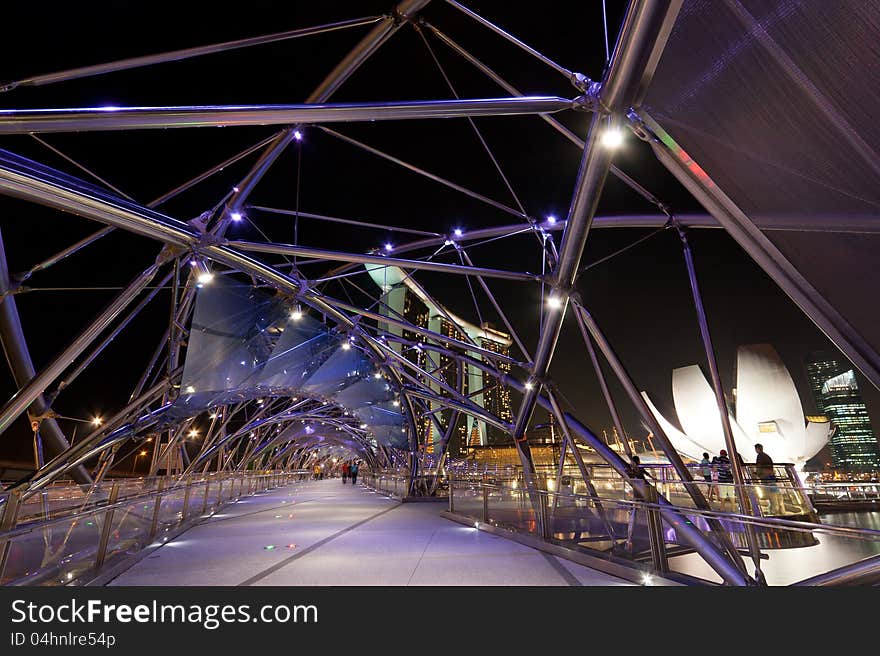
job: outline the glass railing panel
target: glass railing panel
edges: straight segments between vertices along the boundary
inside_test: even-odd
[[[93,570],[100,534],[100,523],[92,514],[77,518],[59,521],[43,528],[38,528],[13,538],[9,541],[7,563],[0,582],[4,585],[12,584],[35,585],[59,585],[80,577]]]
[[[606,503],[567,493],[552,494],[548,513],[548,532],[551,540],[573,548],[585,547],[595,551],[610,552],[617,541],[626,536],[626,514],[618,512],[618,506],[613,503]]]
[[[186,514],[188,520],[201,515],[205,501],[205,493],[206,483],[193,483],[190,487],[189,499]],[[216,482],[211,487],[216,495]]]
[[[185,490],[180,488],[163,493],[159,512],[157,536],[161,538],[161,534],[168,532],[182,521],[184,508]]]
[[[114,510],[105,559],[105,565],[116,559],[123,558],[136,552],[149,544],[149,535],[154,515],[155,499],[149,499],[141,502],[132,503]]]
[[[483,517],[483,496],[482,491],[474,486],[464,483],[454,482],[453,499],[453,512],[472,519],[476,521],[482,521]]]

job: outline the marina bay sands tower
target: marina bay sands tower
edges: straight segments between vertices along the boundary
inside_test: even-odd
[[[477,326],[454,315],[431,298],[399,268],[367,265],[367,269],[373,280],[383,291],[380,313],[386,316],[401,319],[415,326],[445,335],[452,339],[473,343],[483,349],[507,356],[512,342],[508,334],[494,329],[487,323]],[[396,351],[426,371],[438,370],[435,376],[454,389],[458,387],[459,370],[453,361],[445,355],[426,351],[418,347],[419,335],[398,325],[380,322],[379,329],[398,336],[405,342],[413,342],[416,347],[402,343],[390,344]],[[462,365],[461,384],[465,395],[475,393],[471,398],[475,404],[505,422],[512,422],[510,390],[497,385],[493,379],[478,368]],[[506,441],[506,435],[499,429],[478,418],[462,413],[450,442],[450,453],[458,455],[468,446],[486,446]],[[428,416],[420,420],[419,431],[427,452],[431,454],[442,435],[439,425]],[[445,398],[449,393],[434,383],[434,392]],[[486,356],[473,351],[470,356],[484,361]],[[503,371],[510,372],[510,365],[502,362],[498,366]],[[448,410],[442,414],[448,417]]]

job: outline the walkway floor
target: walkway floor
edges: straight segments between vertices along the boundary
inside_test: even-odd
[[[337,479],[301,483],[241,499],[162,546],[114,579],[109,585],[273,585],[278,586],[321,585],[497,585],[542,586],[630,585],[621,579],[440,517],[444,503],[400,503],[358,486],[344,485]]]

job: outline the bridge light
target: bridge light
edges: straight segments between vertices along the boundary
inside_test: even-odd
[[[610,149],[616,149],[622,145],[624,138],[623,132],[618,128],[614,127],[612,128],[607,128],[603,133],[601,140],[603,146]]]

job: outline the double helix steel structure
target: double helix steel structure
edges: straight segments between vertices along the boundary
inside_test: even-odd
[[[367,463],[368,469],[403,471],[403,495],[435,494],[440,475],[424,485],[424,472],[444,472],[450,462],[449,443],[462,420],[506,434],[517,451],[522,499],[544,510],[548,492],[526,435],[538,408],[552,414],[563,440],[559,471],[570,461],[601,515],[602,492],[581,447],[588,447],[608,471],[632,484],[656,513],[655,539],[664,526],[728,585],[762,583],[760,530],[748,524],[736,544],[646,402],[641,391],[577,287],[589,275],[583,255],[593,229],[637,227],[679,235],[708,372],[729,452],[737,451],[688,234],[702,227],[726,231],[873,385],[880,387],[880,329],[860,309],[852,287],[864,277],[837,280],[828,267],[813,268],[815,243],[848,239],[840,256],[856,267],[869,267],[871,239],[880,231],[878,131],[870,111],[880,108],[880,95],[861,81],[857,72],[878,67],[874,50],[857,46],[880,37],[880,9],[871,3],[771,2],[680,0],[631,0],[598,79],[564,67],[456,0],[404,0],[378,15],[28,77],[3,83],[0,105],[12,104],[24,89],[98,77],[112,88],[113,80],[139,69],[341,30],[368,30],[301,104],[0,108],[0,135],[29,135],[76,167],[76,174],[0,149],[0,194],[96,222],[100,228],[17,275],[10,275],[6,251],[0,241],[0,336],[18,389],[0,408],[0,436],[27,412],[38,448],[35,471],[8,488],[26,498],[67,477],[82,485],[98,484],[127,449],[149,445],[150,474],[189,476],[204,471],[301,470],[323,457],[344,452]],[[272,169],[311,132],[319,132],[492,208],[511,220],[447,231],[369,222],[251,204],[255,189],[278,182]],[[139,203],[51,145],[47,134],[161,130],[199,130],[220,126],[218,141],[238,126],[276,126],[278,131],[148,203]],[[71,258],[86,259],[96,244],[121,231],[135,235],[156,255],[51,361],[36,369],[15,299],[45,270]],[[525,209],[473,118],[530,116],[547,123],[582,152],[566,217],[540,217]],[[337,131],[331,124],[439,119],[468,120],[515,203],[504,203]],[[148,308],[166,301],[171,296],[148,358],[131,357],[112,365],[142,370],[127,402],[72,442],[59,423],[57,407],[77,378],[102,352]],[[561,356],[590,362],[618,433],[625,436],[618,402],[630,403],[651,433],[679,487],[673,501],[654,483],[631,479],[628,444],[615,451],[565,402],[550,365]],[[447,82],[446,99],[333,103],[334,94],[387,42],[404,30],[421,38]],[[537,59],[572,84],[569,95],[525,95],[432,22],[432,12],[462,16]],[[707,215],[680,215],[613,162],[615,144],[624,134],[647,143],[658,159],[705,208]],[[240,162],[250,167],[223,195],[186,218],[162,212],[169,202]],[[461,98],[435,56],[442,46],[503,91],[500,97]],[[610,174],[656,208],[646,216],[598,216],[596,210]],[[492,287],[516,288],[541,299],[536,340],[529,344]],[[480,248],[503,249],[510,239],[528,240],[540,269],[480,266]],[[322,227],[291,243],[270,239],[252,218],[263,213],[296,228],[305,220]],[[335,248],[337,231],[349,228],[395,234],[396,243],[345,251]],[[389,295],[404,286],[442,318],[440,329],[391,304]],[[448,310],[441,278],[460,283],[474,302],[474,326]],[[732,459],[737,514],[747,518],[757,513],[744,466]],[[875,577],[879,563],[872,557],[830,573],[822,583]],[[584,351],[562,354],[557,347],[566,319],[582,337]],[[505,349],[479,336],[486,315],[504,324]],[[582,138],[557,119],[568,111],[588,114],[590,125]],[[510,417],[484,402],[490,392],[502,390],[513,401]],[[195,426],[207,426],[195,452],[186,441]],[[15,206],[3,211],[2,223],[14,221]],[[654,554],[653,567],[665,569],[665,556]]]

